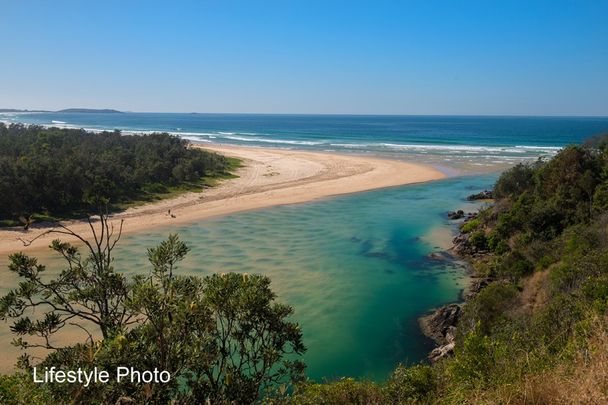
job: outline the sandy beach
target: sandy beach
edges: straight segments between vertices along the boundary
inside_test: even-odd
[[[443,173],[429,166],[402,161],[362,156],[262,148],[252,148],[218,145],[204,145],[204,149],[211,150],[224,155],[242,159],[244,166],[237,171],[238,178],[223,181],[220,185],[200,193],[187,193],[178,197],[132,208],[112,216],[112,222],[124,221],[123,234],[140,232],[157,227],[190,223],[194,221],[245,211],[280,205],[300,203],[326,197],[434,180],[446,177]],[[26,231],[19,229],[0,229],[0,254],[46,248],[57,235],[45,235],[26,247],[21,240],[29,240],[49,229],[41,224]],[[82,221],[67,221],[63,223],[79,234],[90,235],[88,224]]]

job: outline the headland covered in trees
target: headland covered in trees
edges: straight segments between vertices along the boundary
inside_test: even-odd
[[[137,136],[122,136],[119,131],[97,133],[74,129],[47,128],[15,124],[7,126],[0,123],[0,223],[4,225],[28,225],[35,221],[83,217],[95,206],[108,204],[112,208],[119,209],[125,205],[140,201],[151,201],[166,195],[174,195],[177,191],[200,190],[212,179],[227,177],[237,162],[215,153],[188,147],[189,142],[172,135],[160,133]]]

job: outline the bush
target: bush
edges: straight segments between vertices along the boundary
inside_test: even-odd
[[[507,319],[506,311],[513,306],[514,301],[517,296],[517,289],[515,285],[504,283],[492,283],[481,291],[471,300],[465,305],[462,319],[459,323],[459,335],[463,336],[477,327],[481,333],[490,333],[493,328],[502,321]]]
[[[533,189],[534,185],[534,178],[535,168],[539,166],[542,163],[538,162],[535,164],[520,163],[501,174],[494,187],[494,196],[497,198],[506,198],[516,196]]]
[[[475,249],[480,250],[486,250],[488,246],[487,245],[487,240],[484,232],[482,231],[477,231],[472,234],[471,235],[468,240],[472,247],[473,246]]]
[[[434,373],[432,367],[425,365],[416,365],[409,367],[399,365],[392,374],[387,384],[386,390],[389,401],[393,404],[402,404],[416,402],[421,402],[430,396],[436,388],[436,382]]]
[[[462,225],[461,230],[464,233],[469,233],[477,229],[481,224],[481,223],[480,219],[476,218],[466,222]]]
[[[11,375],[0,375],[0,403],[7,405],[29,404],[34,405],[44,405],[56,402],[44,386],[33,382],[32,375],[23,373],[18,373]]]
[[[288,403],[302,405],[317,405],[321,404],[326,405],[357,404],[364,405],[382,405],[388,403],[383,391],[379,385],[369,381],[358,381],[352,378],[344,378],[335,382],[323,384],[305,384],[298,387],[296,392]]]
[[[490,232],[490,233],[487,239],[488,248],[492,251],[497,254],[502,254],[508,252],[510,248],[507,242],[494,230]]]
[[[467,335],[461,345],[457,346],[456,358],[449,364],[449,372],[451,377],[459,384],[466,388],[482,387],[488,384],[496,373],[501,370],[500,366],[504,364],[503,360],[507,355],[509,348],[502,342],[491,338],[483,332],[479,322],[476,327]]]
[[[499,275],[505,276],[513,280],[517,280],[532,273],[534,270],[534,265],[528,260],[518,251],[508,253],[503,256],[502,257],[498,271]]]

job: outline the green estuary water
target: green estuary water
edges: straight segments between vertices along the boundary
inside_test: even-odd
[[[305,204],[277,207],[232,215],[221,218],[124,237],[116,251],[115,268],[128,274],[147,272],[146,249],[155,245],[171,233],[176,233],[191,246],[191,252],[176,272],[183,274],[205,275],[217,272],[261,273],[269,276],[280,301],[292,305],[295,310],[294,319],[300,322],[308,350],[304,357],[309,377],[318,381],[345,376],[363,377],[378,380],[385,379],[396,364],[416,362],[425,358],[433,343],[420,334],[417,318],[434,307],[457,300],[466,280],[464,269],[459,263],[431,260],[427,254],[445,249],[454,229],[446,219],[445,211],[457,209],[476,210],[476,204],[466,202],[465,195],[491,186],[496,176],[481,176],[453,178],[436,182],[382,190],[332,198]],[[0,337],[9,341],[8,325],[4,323]],[[0,262],[5,269],[6,257]]]

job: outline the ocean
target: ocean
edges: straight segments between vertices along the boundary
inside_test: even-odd
[[[456,160],[487,164],[491,173],[454,177],[439,181],[354,194],[301,204],[257,210],[171,228],[161,228],[124,237],[117,251],[116,268],[128,274],[147,271],[145,252],[175,231],[193,248],[177,273],[202,275],[232,271],[269,275],[279,300],[295,307],[294,319],[301,323],[308,351],[304,357],[309,377],[318,381],[348,376],[384,380],[396,364],[424,361],[433,344],[421,334],[416,320],[433,308],[458,300],[467,280],[463,264],[456,261],[438,261],[428,255],[448,248],[456,228],[446,217],[447,210],[475,211],[481,204],[466,201],[466,195],[492,186],[503,164],[553,155],[562,147],[608,129],[608,118],[426,117],[191,114],[84,114],[31,113],[27,114],[3,114],[0,120],[96,129],[120,129],[126,132],[168,131],[196,141],[386,155],[400,158],[415,159],[448,166]],[[0,336],[8,348],[10,333],[7,324],[0,329]],[[41,261],[58,270],[59,262],[51,257],[43,257]],[[14,282],[4,278],[1,291]],[[5,266],[7,258],[0,258],[0,265]]]
[[[450,166],[456,163],[465,163],[475,166],[498,166],[536,158],[553,156],[561,147],[571,143],[578,143],[588,137],[608,130],[608,117],[506,117],[442,116],[367,116],[345,115],[275,115],[241,114],[155,113],[2,113],[0,120],[7,123],[16,122],[53,126],[105,130],[119,129],[126,133],[160,131],[173,133],[190,140],[203,143],[211,142],[240,145],[373,154],[398,158],[416,159],[434,164]]]

